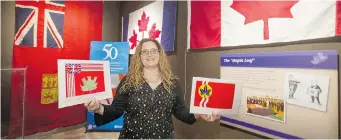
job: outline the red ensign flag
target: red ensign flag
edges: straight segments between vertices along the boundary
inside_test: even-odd
[[[8,138],[15,138],[21,136],[24,126],[24,135],[30,135],[35,133],[48,131],[57,128],[82,123],[86,120],[85,109],[83,105],[78,105],[61,109],[58,108],[58,82],[57,59],[72,59],[89,60],[90,45],[90,41],[102,40],[102,33],[103,1],[45,1],[21,1],[17,0],[15,8],[16,15],[15,18],[15,34],[13,52],[13,68],[22,68],[27,67],[24,112],[25,114],[22,113],[23,103],[23,94],[21,81],[15,77],[19,75],[13,75],[12,86],[9,129]]]

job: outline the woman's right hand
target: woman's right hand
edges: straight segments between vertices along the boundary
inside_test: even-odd
[[[86,110],[92,111],[101,115],[103,115],[104,109],[105,108],[101,105],[100,101],[99,101],[94,98],[92,98],[92,99],[84,103],[84,106],[88,109]]]

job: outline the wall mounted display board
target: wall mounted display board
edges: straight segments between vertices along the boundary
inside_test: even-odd
[[[316,50],[312,51],[282,52],[274,52],[247,54],[225,54],[221,56],[221,79],[225,79],[243,83],[241,103],[239,110],[238,115],[221,116],[221,123],[237,127],[242,129],[273,138],[286,138],[291,139],[302,138],[306,139],[313,138],[324,138],[337,139],[339,134],[339,121],[338,68],[338,55],[336,50]]]

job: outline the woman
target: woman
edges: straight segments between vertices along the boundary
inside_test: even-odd
[[[213,121],[219,118],[219,115],[212,115],[190,114],[189,109],[185,107],[183,100],[183,94],[178,82],[175,78],[171,70],[166,53],[164,51],[162,46],[157,40],[149,39],[142,39],[136,49],[135,54],[132,58],[128,74],[123,78],[117,88],[117,94],[111,105],[101,105],[100,102],[94,99],[85,103],[84,106],[89,110],[95,112],[95,121],[96,125],[102,125],[112,121],[120,117],[125,113],[124,118],[123,130],[121,132],[119,138],[122,139],[140,138],[147,139],[170,139],[175,138],[174,133],[172,119],[172,114],[178,119],[187,124],[193,124],[200,117],[208,121]]]

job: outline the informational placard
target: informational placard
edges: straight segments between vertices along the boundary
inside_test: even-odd
[[[111,81],[112,97],[109,99],[99,101],[103,104],[108,105],[110,105],[111,104],[116,94],[116,89],[118,85],[128,70],[129,52],[129,44],[126,42],[108,42],[92,41],[91,43],[90,56],[90,60],[98,60],[109,61],[110,63],[110,79]],[[91,131],[121,131],[123,126],[123,116],[111,122],[101,126],[97,126],[95,123],[94,118],[94,112],[87,111],[87,126],[86,130]]]
[[[84,60],[77,60],[59,59],[58,62],[58,98],[58,107],[61,108],[67,107],[84,103],[92,98],[95,98],[99,100],[106,99],[112,97],[112,91],[110,85],[111,85],[109,69],[109,63],[106,61]]]
[[[225,54],[221,56],[221,79],[225,79],[243,83],[241,103],[238,115],[234,116],[228,115],[224,115],[220,118],[222,123],[230,125],[266,136],[274,138],[297,139],[301,138],[308,139],[316,138],[331,139],[338,139],[339,126],[338,117],[339,106],[338,101],[338,55],[336,50],[315,50],[313,51],[279,52],[274,52],[247,54]]]

